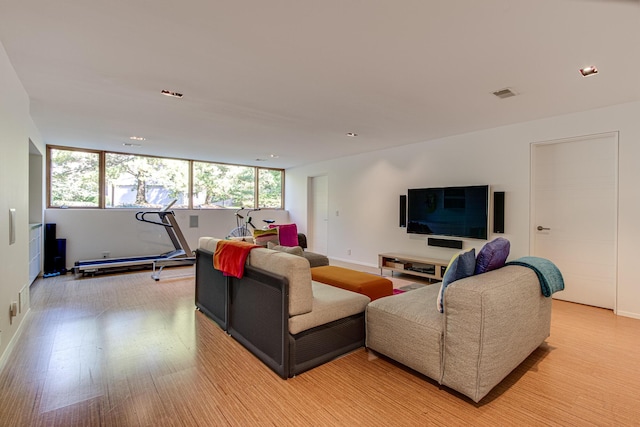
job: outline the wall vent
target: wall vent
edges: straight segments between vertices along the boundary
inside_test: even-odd
[[[505,88],[494,92],[492,93],[499,98],[503,99],[511,97],[517,95],[509,88]]]

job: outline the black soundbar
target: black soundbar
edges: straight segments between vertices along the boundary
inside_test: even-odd
[[[450,248],[457,249],[462,249],[463,245],[463,241],[459,240],[442,239],[436,238],[428,238],[428,245],[431,246]]]

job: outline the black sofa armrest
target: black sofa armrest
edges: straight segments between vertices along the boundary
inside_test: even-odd
[[[221,271],[214,269],[213,264],[213,253],[202,249],[196,250],[195,297],[195,304],[198,309],[217,323],[222,329],[226,331],[228,326],[228,282],[227,277],[223,275]]]
[[[288,304],[289,298],[288,280],[284,277],[279,276],[258,268],[246,266],[244,275],[242,279],[229,277],[229,334],[243,345],[264,363],[286,380],[290,375],[289,356]]]
[[[298,244],[302,249],[306,249],[308,247],[307,243],[307,239],[305,234],[303,233],[299,233],[297,234],[298,238]]]

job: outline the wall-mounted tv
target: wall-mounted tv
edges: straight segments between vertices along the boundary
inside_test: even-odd
[[[489,185],[473,186],[433,188],[409,189],[407,196],[408,207],[407,212],[407,233],[462,237],[463,238],[487,239],[488,231]]]

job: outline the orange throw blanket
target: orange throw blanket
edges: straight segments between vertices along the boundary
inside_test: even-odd
[[[252,249],[260,246],[248,242],[229,240],[220,240],[217,244],[213,259],[214,268],[223,272],[224,275],[231,276],[238,278],[242,278],[244,274],[244,265],[249,253]]]

